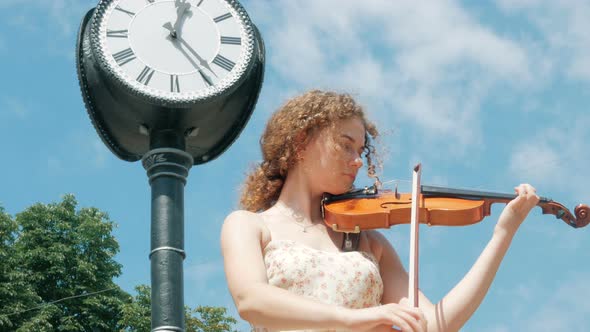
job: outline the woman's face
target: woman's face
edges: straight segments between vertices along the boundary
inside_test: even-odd
[[[306,173],[311,184],[320,191],[332,194],[339,194],[347,192],[352,186],[358,171],[363,165],[361,154],[364,150],[365,142],[365,128],[361,120],[357,118],[352,118],[345,120],[341,120],[336,124],[334,128],[326,128],[315,134],[301,154],[301,166]]]

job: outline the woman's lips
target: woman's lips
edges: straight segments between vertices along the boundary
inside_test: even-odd
[[[348,177],[352,180],[354,181],[356,177],[356,175],[354,174],[345,173],[344,175]]]

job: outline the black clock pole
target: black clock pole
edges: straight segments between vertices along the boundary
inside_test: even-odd
[[[100,24],[104,22],[107,8],[120,0],[101,0],[96,8],[91,10],[84,16],[78,35],[76,51],[76,65],[83,99],[92,124],[105,145],[120,159],[130,162],[141,160],[148,177],[151,193],[150,267],[151,271],[151,328],[153,332],[185,332],[183,262],[186,256],[184,246],[184,191],[190,167],[212,161],[224,152],[236,139],[246,124],[255,107],[263,82],[265,58],[264,43],[257,29],[250,21],[246,13],[237,0],[222,0],[235,11],[235,21],[241,23],[246,32],[236,41],[232,39],[230,45],[243,48],[244,54],[251,54],[241,65],[236,64],[234,70],[224,64],[221,68],[230,72],[228,80],[203,90],[208,93],[207,97],[189,99],[171,81],[170,90],[153,95],[157,89],[140,89],[136,87],[138,78],[117,75],[118,69],[130,61],[140,61],[134,57],[115,65],[105,59],[115,55],[104,53]],[[130,35],[113,35],[111,30],[111,38],[131,38]],[[172,2],[158,2],[158,6],[173,6]],[[210,25],[216,28],[219,21],[211,20]],[[134,54],[131,49],[117,52]],[[227,20],[229,16],[223,15],[218,20]]]
[[[152,323],[153,331],[185,331],[183,287],[183,261],[186,256],[184,249],[184,188],[189,171],[193,163],[193,157],[184,151],[185,147],[184,137],[172,131],[161,131],[150,134],[150,151],[146,153],[142,159],[142,164],[146,171],[151,188],[151,250],[149,255],[151,266],[151,279]]]

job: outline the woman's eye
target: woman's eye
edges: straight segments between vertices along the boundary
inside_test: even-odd
[[[354,154],[363,155],[361,154],[365,151],[365,147],[359,148],[355,147],[353,143],[347,140],[342,139],[344,140],[338,140],[337,142],[337,146],[342,150],[348,152],[346,153]]]

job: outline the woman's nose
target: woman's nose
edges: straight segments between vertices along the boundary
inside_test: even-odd
[[[352,165],[358,169],[362,167],[363,163],[361,156],[357,156],[353,159],[352,164]]]

